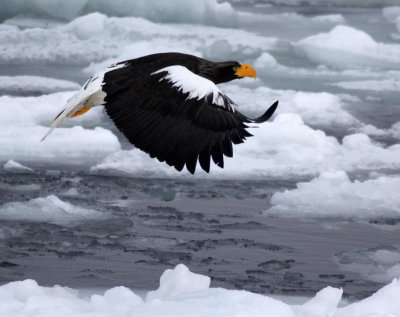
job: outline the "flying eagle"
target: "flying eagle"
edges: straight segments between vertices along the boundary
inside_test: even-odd
[[[234,102],[220,91],[217,84],[244,77],[256,77],[256,71],[251,66],[234,61],[220,62],[212,62],[195,56],[178,53],[160,53],[120,62],[91,77],[76,94],[69,99],[66,105],[54,119],[47,134],[43,137],[42,142],[63,120],[84,114],[93,106],[104,105],[107,113],[117,127],[133,145],[150,155],[180,171],[186,166],[187,170],[194,174],[198,160],[202,169],[209,173],[210,165],[210,157],[219,168],[224,166],[223,156],[233,157],[232,144],[242,143],[247,137],[252,136],[246,129],[249,123],[261,123],[267,121],[273,114],[278,104],[276,101],[261,117],[253,119],[248,118],[237,110]]]

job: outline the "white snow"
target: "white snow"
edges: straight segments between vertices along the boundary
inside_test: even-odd
[[[33,169],[25,166],[13,160],[8,160],[3,166],[3,167],[6,171],[17,172],[33,172]]]
[[[173,296],[157,298],[149,298],[144,301],[130,289],[122,286],[109,289],[103,294],[94,294],[90,296],[82,296],[79,291],[66,287],[57,286],[49,287],[39,286],[35,280],[28,280],[12,282],[0,286],[0,315],[10,317],[24,316],[29,317],[37,317],[54,316],[55,311],[59,317],[72,316],[76,317],[91,316],[111,317],[116,315],[122,317],[145,316],[149,317],[158,316],[172,317],[183,316],[201,317],[205,316],[216,317],[246,316],[313,317],[390,317],[397,316],[400,311],[400,281],[396,279],[391,283],[383,287],[370,297],[343,307],[336,307],[342,295],[342,290],[329,287],[324,288],[311,299],[303,305],[290,305],[267,296],[238,290],[228,290],[220,288],[211,288],[207,285],[203,285],[200,289],[193,289],[191,283],[198,284],[199,275],[192,273],[183,265],[179,265],[172,270],[169,270],[169,279],[160,279],[160,289],[170,290],[174,295],[175,285],[182,285],[181,291]],[[205,281],[210,279],[205,276],[201,276]],[[185,269],[185,274],[177,273]]]
[[[363,1],[357,0],[333,0],[335,1],[329,0],[268,0],[268,3],[279,4],[294,6],[314,5],[337,6],[371,7],[392,6],[398,5],[398,0],[361,0]]]
[[[385,18],[391,22],[396,22],[397,19],[400,15],[400,6],[394,6],[390,7],[386,7],[382,9],[382,14]]]
[[[48,163],[82,165],[95,162],[120,149],[119,141],[110,131],[100,127],[92,128],[97,125],[101,125],[104,115],[101,108],[91,110],[83,116],[69,120],[50,137],[44,142],[39,142],[46,132],[51,121],[59,110],[60,106],[65,104],[67,100],[71,95],[70,91],[35,97],[16,97],[4,96],[0,97],[0,161],[16,160],[25,162],[40,161],[47,161]],[[87,127],[83,129],[80,125]]]
[[[86,65],[93,63],[100,63],[109,58],[111,62],[91,70],[98,71],[114,62],[123,60],[123,57],[133,58],[152,53],[172,51],[191,52],[201,56],[211,52],[214,58],[222,58],[223,54],[228,53],[231,57],[239,60],[245,57],[257,55],[269,48],[274,47],[278,41],[276,38],[267,38],[237,29],[220,28],[209,26],[166,24],[157,24],[141,18],[129,17],[122,18],[114,17],[108,17],[99,13],[93,13],[80,17],[66,24],[47,29],[43,28],[30,28],[22,30],[15,26],[0,24],[0,62],[5,63],[47,65],[47,64]],[[223,52],[216,48],[220,42],[225,43]]]
[[[400,183],[400,176],[382,176],[378,178],[364,181],[351,181],[346,173],[342,171],[335,171],[333,172],[323,172],[316,178],[308,182],[304,182],[298,183],[296,189],[273,193],[271,200],[272,207],[264,213],[269,214],[278,214],[282,216],[327,217],[364,218],[389,217],[398,217],[400,213],[400,202],[398,190]]]
[[[322,131],[313,129],[306,125],[298,115],[289,113],[278,115],[273,122],[269,122],[262,124],[257,128],[249,130],[255,137],[248,138],[245,143],[235,146],[233,158],[225,158],[225,168],[221,169],[212,165],[210,175],[199,170],[195,177],[225,178],[284,177],[314,175],[327,170],[343,170],[348,171],[389,169],[397,170],[400,166],[400,162],[398,158],[400,154],[400,145],[395,145],[385,148],[375,143],[366,135],[361,133],[344,136],[342,143],[338,142],[336,138],[327,135]],[[150,158],[140,150],[134,149],[129,151],[125,150],[113,153],[92,169],[98,173],[106,173],[129,174],[133,176],[154,177],[192,177],[185,171],[181,173],[177,172],[166,164]]]
[[[184,264],[179,264],[173,269],[168,269],[161,275],[160,280],[160,286],[157,290],[148,292],[146,296],[146,301],[163,300],[169,300],[175,297],[189,292],[193,292],[205,290],[210,287],[211,279],[207,276],[197,274],[190,272],[188,268]]]
[[[157,22],[193,23],[202,24],[208,24],[222,26],[235,26],[237,22],[235,13],[231,5],[228,2],[220,3],[215,0],[187,0],[183,2],[178,0],[137,0],[133,1],[121,0],[108,1],[106,0],[73,0],[66,2],[62,0],[38,0],[34,1],[26,0],[16,0],[11,3],[5,0],[1,0],[0,3],[5,16],[11,17],[15,15],[28,13],[32,15],[43,16],[48,16],[52,18],[69,20],[77,17],[83,13],[94,12],[101,12],[111,16],[131,16],[142,17]]]
[[[47,131],[48,127],[36,126],[30,127],[0,127],[0,161],[6,161],[12,159],[24,162],[43,162],[55,164],[60,164],[84,166],[88,164],[92,164],[96,162],[109,154],[119,150],[120,146],[117,137],[108,130],[102,128],[86,129],[78,126],[70,128],[60,128],[56,129],[52,136],[42,142],[39,141]]]
[[[48,195],[50,196],[32,199],[26,202],[12,202],[6,203],[0,206],[0,219],[5,220],[18,220],[40,222],[47,222],[63,225],[73,222],[91,219],[101,219],[106,216],[100,212],[73,205],[67,202],[62,201],[56,195]]]
[[[380,91],[400,91],[400,78],[398,79],[375,80],[350,81],[346,82],[340,82],[332,84],[332,85],[351,90],[357,90]]]
[[[36,76],[30,76],[27,75],[23,76],[0,76],[0,91],[4,91],[9,94],[10,92],[19,94],[23,93],[36,94],[44,94],[56,92],[61,91],[67,91],[79,89],[81,87],[78,84],[70,81],[51,78]]]
[[[164,72],[167,72],[167,74],[159,80],[166,80],[171,83],[172,83],[172,87],[176,87],[178,90],[184,94],[189,94],[188,97],[190,99],[201,99],[207,96],[212,94],[213,98],[212,102],[219,106],[224,106],[224,101],[221,96],[220,97],[221,92],[218,88],[212,81],[205,78],[197,75],[192,72],[183,66],[175,65],[177,66],[172,66],[166,67],[157,71],[152,74],[153,75]]]
[[[343,68],[357,68],[369,67],[393,69],[399,69],[400,57],[400,45],[396,44],[386,44],[376,42],[371,36],[364,32],[348,26],[340,25],[335,27],[329,33],[322,33],[308,37],[295,43],[294,47],[298,54],[303,55],[310,59],[313,63]]]
[[[228,96],[238,105],[238,109],[243,113],[249,114],[255,116],[263,112],[270,104],[279,99],[278,113],[294,113],[300,116],[308,125],[319,126],[332,125],[341,127],[358,125],[361,123],[345,109],[346,103],[339,96],[324,92],[320,92],[316,93],[290,90],[274,90],[267,87],[247,88],[233,83],[225,86],[222,90]]]

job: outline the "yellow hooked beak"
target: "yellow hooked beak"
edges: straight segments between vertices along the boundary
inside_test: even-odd
[[[236,68],[235,71],[235,75],[239,77],[251,77],[256,78],[257,76],[255,69],[251,66],[246,64],[242,64],[241,66]]]

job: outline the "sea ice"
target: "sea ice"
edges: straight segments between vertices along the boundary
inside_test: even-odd
[[[58,164],[79,165],[96,162],[107,155],[120,149],[120,145],[116,136],[108,130],[95,126],[104,125],[103,120],[104,116],[102,107],[94,108],[85,115],[67,121],[64,125],[70,128],[58,128],[50,138],[43,142],[39,142],[47,130],[50,123],[61,107],[72,94],[71,92],[63,92],[36,97],[16,97],[4,96],[0,97],[0,161],[7,161],[11,159],[26,162],[39,161]],[[106,124],[112,125],[110,121],[105,120]],[[89,129],[84,129],[81,125]]]
[[[400,57],[400,45],[396,44],[386,44],[376,42],[371,36],[364,32],[348,26],[340,25],[334,28],[328,33],[322,33],[312,36],[306,38],[297,42],[294,47],[299,54],[308,57],[313,63],[343,68],[355,68],[370,67],[392,69],[399,69]]]
[[[29,172],[33,172],[33,169],[25,166],[13,160],[8,160],[3,166],[3,167],[6,171],[17,172],[22,172],[24,173]]]
[[[315,93],[290,90],[274,90],[267,87],[250,88],[242,87],[237,84],[228,84],[221,90],[225,93],[237,104],[240,111],[253,116],[259,115],[270,104],[279,99],[279,105],[277,113],[295,113],[300,116],[308,125],[321,126],[331,125],[342,127],[347,127],[360,125],[361,123],[345,109],[345,103],[336,95],[324,92]]]
[[[400,6],[395,6],[391,7],[385,7],[382,9],[382,13],[385,18],[391,22],[396,22],[397,18],[400,17]]]
[[[117,316],[124,317],[143,316],[150,317],[157,316],[228,317],[234,316],[241,317],[249,316],[309,317],[390,317],[397,316],[400,311],[400,283],[397,279],[382,288],[370,297],[343,307],[337,307],[342,295],[342,290],[328,287],[318,292],[316,296],[302,305],[290,305],[267,296],[239,290],[228,290],[220,288],[210,288],[206,285],[198,289],[193,289],[190,281],[199,279],[198,275],[190,272],[186,267],[185,274],[180,274],[175,271],[183,271],[184,265],[179,265],[170,271],[168,282],[160,278],[160,289],[164,288],[166,292],[175,290],[175,285],[187,286],[180,289],[179,293],[172,297],[143,300],[132,291],[124,287],[115,287],[108,290],[103,294],[94,294],[90,296],[81,296],[79,291],[62,286],[46,287],[40,286],[33,280],[28,280],[13,282],[0,286],[0,315],[10,317],[24,316],[29,317],[38,317],[53,316],[56,310],[58,317],[68,317],[99,316],[106,317]],[[203,276],[204,281],[209,281],[209,277]]]
[[[77,90],[81,87],[78,84],[70,81],[51,78],[42,77],[38,76],[0,76],[0,91],[4,91],[5,93],[24,94],[46,94],[55,92]]]
[[[216,0],[187,0],[183,2],[178,0],[138,0],[134,1],[122,0],[106,1],[108,0],[71,0],[66,2],[62,0],[37,0],[33,2],[29,0],[16,0],[11,2],[3,0],[0,3],[2,10],[1,18],[12,17],[16,15],[25,14],[40,16],[46,16],[58,19],[67,20],[75,18],[84,13],[95,12],[101,12],[110,16],[129,16],[142,17],[156,22],[209,24],[225,27],[231,27],[237,25],[237,18],[235,12],[230,4],[226,2],[221,3]]]
[[[267,122],[249,131],[256,137],[249,138],[245,143],[235,146],[233,158],[225,158],[225,168],[221,169],[212,165],[209,175],[200,170],[196,173],[195,177],[225,178],[284,177],[315,175],[326,170],[343,170],[348,171],[390,169],[398,169],[400,165],[398,158],[400,154],[400,145],[394,145],[386,148],[375,143],[366,135],[361,133],[344,136],[342,143],[338,142],[336,138],[326,135],[323,131],[315,130],[304,124],[303,120],[297,115],[290,113],[278,115],[273,122]],[[165,163],[161,163],[137,149],[112,153],[92,169],[95,173],[113,173],[136,176],[149,177],[186,177],[190,175],[185,171],[179,173]]]
[[[387,283],[400,276],[400,249],[393,246],[380,246],[378,247],[362,250],[351,250],[337,254],[335,258],[340,267],[346,271],[355,272],[362,275],[365,279],[381,283]]]
[[[21,220],[39,222],[46,222],[64,225],[73,222],[91,219],[101,219],[105,217],[105,215],[97,211],[92,210],[73,205],[67,202],[62,201],[56,195],[48,195],[50,196],[32,199],[26,202],[14,202],[6,203],[0,206],[0,219],[5,220]]]
[[[135,58],[146,54],[169,51],[185,51],[196,52],[199,56],[210,54],[215,58],[223,58],[227,52],[231,58],[242,59],[260,55],[264,51],[274,47],[278,41],[276,38],[266,38],[243,30],[193,25],[187,24],[183,29],[181,25],[173,24],[157,24],[141,18],[129,17],[122,18],[116,17],[108,17],[99,13],[93,13],[80,17],[68,23],[48,29],[42,28],[31,28],[23,30],[11,25],[0,24],[0,48],[1,52],[0,61],[6,63],[46,65],[46,64],[87,65],[91,63],[100,63],[107,59],[116,59],[121,60],[120,55]]]
[[[364,90],[381,92],[386,91],[400,91],[400,78],[396,79],[376,80],[349,81],[342,82],[334,83],[332,85],[351,90]]]
[[[272,207],[264,213],[269,214],[278,214],[284,216],[332,217],[361,218],[392,217],[397,217],[400,213],[400,202],[398,193],[398,189],[400,185],[400,176],[382,176],[375,179],[371,179],[361,182],[356,180],[351,181],[345,172],[341,171],[336,171],[332,172],[323,172],[316,178],[308,182],[304,182],[298,183],[296,189],[273,193],[271,200]]]
[[[160,286],[157,290],[148,292],[146,297],[146,301],[161,300],[167,300],[175,297],[182,294],[186,293],[199,291],[208,289],[210,285],[211,280],[209,277],[194,273],[190,272],[188,268],[182,264],[178,264],[173,270],[171,269],[166,270],[160,277]]]
[[[398,0],[361,0],[363,1],[357,0],[333,0],[335,1],[329,0],[270,0],[267,2],[277,4],[302,6],[307,5],[315,5],[338,6],[371,7],[392,6],[398,5]]]

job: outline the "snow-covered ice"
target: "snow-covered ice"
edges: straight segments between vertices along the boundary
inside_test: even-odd
[[[66,2],[62,0],[38,0],[33,2],[28,0],[16,0],[11,3],[7,1],[1,1],[2,11],[2,17],[11,17],[18,14],[32,14],[42,16],[46,16],[57,19],[65,19],[69,20],[78,17],[84,13],[95,12],[101,12],[113,16],[131,16],[142,17],[153,21],[160,22],[190,23],[207,24],[222,26],[235,26],[237,21],[235,12],[230,4],[226,2],[220,3],[216,0],[187,0],[184,2],[177,0],[170,1],[156,0],[138,0],[134,1],[116,0],[111,2],[106,0],[74,0]]]
[[[335,67],[357,67],[361,68],[366,67],[374,67],[392,69],[399,69],[400,57],[398,53],[400,49],[400,44],[387,44],[376,42],[371,36],[364,32],[348,26],[340,25],[333,28],[329,33],[322,33],[308,37],[295,43],[295,48],[298,53],[307,57],[313,62],[317,64],[322,64]]]
[[[3,91],[7,93],[22,94],[45,94],[62,91],[67,91],[76,90],[81,87],[77,83],[65,80],[56,79],[37,76],[30,76],[26,75],[24,76],[0,76],[0,91]]]
[[[23,165],[13,160],[8,160],[3,166],[3,167],[6,171],[13,172],[33,172],[33,169]]]
[[[332,85],[351,90],[357,90],[380,91],[400,91],[400,78],[397,79],[375,80],[352,81],[346,82],[340,82],[332,84]]]
[[[94,294],[90,296],[82,296],[78,290],[59,286],[48,287],[40,286],[35,280],[28,280],[13,282],[0,286],[0,314],[7,317],[32,316],[40,317],[53,316],[56,310],[58,316],[73,316],[77,317],[90,316],[100,316],[105,317],[118,315],[122,317],[137,316],[209,316],[216,317],[249,316],[312,317],[389,317],[398,316],[400,309],[400,281],[395,279],[368,298],[350,304],[344,307],[338,307],[342,294],[342,290],[330,287],[326,287],[305,303],[301,305],[290,305],[267,296],[239,290],[229,290],[221,288],[208,288],[209,278],[192,273],[181,263],[172,270],[165,272],[160,280],[160,289],[164,289],[165,296],[154,298],[150,296],[144,300],[128,288],[121,286],[110,289],[101,294]],[[181,289],[176,294],[176,285]]]
[[[103,219],[106,215],[94,210],[83,208],[61,200],[56,195],[48,195],[50,196],[37,198],[24,202],[12,202],[6,203],[0,206],[0,219],[5,220],[19,220],[39,222],[46,222],[58,224],[66,224],[73,222],[91,219]]]
[[[234,147],[234,158],[225,158],[225,165],[224,169],[213,166],[208,177],[215,178],[281,177],[315,175],[326,170],[338,170],[342,169],[349,171],[389,169],[397,170],[400,166],[398,158],[400,154],[400,146],[396,144],[385,148],[374,142],[365,134],[360,133],[345,136],[340,144],[336,138],[326,135],[322,130],[315,130],[306,125],[298,115],[289,113],[278,115],[273,121],[261,125],[257,128],[249,130],[255,135],[242,144]],[[172,169],[165,164],[149,158],[141,151],[134,149],[129,151],[123,150],[111,154],[92,169],[97,172],[104,171],[118,172],[117,174],[127,173],[133,176],[142,177],[179,177],[190,176],[187,172],[180,173]],[[199,171],[195,177],[206,177],[207,173]]]
[[[16,97],[4,96],[0,97],[0,160],[33,161],[37,162],[46,159],[48,163],[78,165],[92,163],[100,160],[107,155],[120,149],[120,145],[116,136],[108,130],[100,127],[92,128],[99,125],[104,116],[100,108],[89,111],[87,115],[71,120],[62,128],[57,129],[53,135],[44,142],[39,142],[48,129],[47,127],[65,102],[71,96],[71,92],[63,92],[36,97]],[[81,128],[81,124],[88,128]]]
[[[335,259],[340,266],[342,268],[347,271],[360,273],[365,278],[376,282],[387,283],[400,275],[400,248],[393,246],[380,246],[361,250],[352,250],[340,253],[335,256]]]
[[[400,176],[382,176],[375,179],[371,179],[364,181],[351,181],[346,173],[342,171],[336,171],[332,172],[323,172],[316,178],[309,182],[298,183],[296,189],[275,193],[271,199],[272,207],[264,213],[269,214],[275,214],[299,217],[328,217],[361,218],[398,217],[400,213],[400,202],[398,190],[400,187]]]

